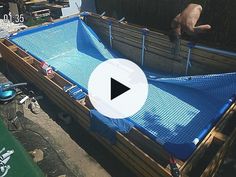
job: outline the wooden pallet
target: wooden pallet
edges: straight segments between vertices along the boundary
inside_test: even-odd
[[[112,25],[113,48],[118,51],[122,53],[124,56],[138,64],[142,63],[141,62],[142,31],[141,31],[142,27],[126,23],[120,23],[116,20],[112,18],[106,17],[101,17],[95,14],[90,15],[85,17],[85,21],[99,36],[103,41],[109,44],[109,24],[111,21]],[[188,41],[182,40],[180,42],[179,50],[176,55],[174,54],[175,46],[174,44],[170,42],[168,36],[154,31],[150,31],[147,36],[145,42],[145,60],[144,65],[157,71],[162,71],[175,74],[184,74],[186,66],[188,50]],[[236,65],[236,58],[224,56],[212,53],[197,49],[192,49],[191,62],[192,66],[189,70],[189,75],[203,74],[218,73],[231,72],[235,71]]]
[[[11,65],[29,81],[38,87],[57,105],[62,109],[72,115],[73,118],[86,129],[89,131],[90,123],[89,110],[92,108],[88,97],[80,101],[76,101],[63,91],[63,87],[68,84],[73,84],[54,72],[52,75],[48,76],[43,75],[40,68],[40,62],[18,47],[6,39],[0,41],[0,50],[5,61]],[[114,145],[110,144],[107,140],[91,132],[90,133],[129,168],[138,176],[154,177],[158,176],[163,177],[171,177],[169,166],[169,154],[165,151],[161,145],[153,141],[138,130],[134,128],[127,134],[123,134],[116,132],[117,143]],[[212,176],[221,163],[222,159],[229,148],[232,144],[232,142],[236,136],[236,130],[234,126],[227,134],[224,133],[228,126],[228,125],[232,124],[233,118],[233,114],[236,115],[236,108],[235,103],[225,114],[221,119],[221,120],[208,134],[195,151],[190,158],[185,161],[186,162],[177,159],[177,164],[182,175],[187,177],[192,176],[195,170],[203,176]],[[201,167],[202,157],[207,156],[209,151],[217,146],[217,149],[213,155],[209,159],[208,163],[203,167]],[[151,34],[156,38],[155,33]],[[180,59],[173,59],[173,61],[178,60]]]

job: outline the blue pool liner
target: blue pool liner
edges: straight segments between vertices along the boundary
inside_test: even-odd
[[[62,25],[67,23],[72,22],[76,20],[78,20],[81,18],[77,17],[72,17],[70,18],[69,18],[59,21],[44,25],[38,26],[36,28],[32,28],[26,29],[17,33],[14,33],[10,35],[10,39],[12,40],[18,37],[25,36],[25,35],[37,32],[50,28]]]
[[[195,150],[197,148],[197,144],[193,142],[190,143],[176,144],[170,142],[167,142],[164,144],[164,148],[170,153],[174,156],[182,160],[184,160],[188,159]],[[220,110],[218,116],[215,117],[210,124],[205,127],[202,131],[196,138],[200,142],[205,138],[209,131],[213,128],[217,121],[221,120],[220,119],[226,112],[236,100],[236,95],[233,95],[228,101]]]
[[[191,142],[196,138],[201,141],[217,122],[233,102],[230,101],[224,105],[225,102],[232,94],[236,92],[236,73],[231,73],[185,77],[177,77],[166,73],[154,74],[149,70],[148,75],[149,86],[152,90],[143,108],[135,115],[125,119],[115,121],[102,115],[95,110],[91,110],[91,129],[99,134],[104,136],[112,142],[115,142],[115,131],[127,132],[132,128],[125,128],[126,126],[130,127],[134,126],[154,141],[160,143],[171,154],[180,159],[185,160],[192,154],[197,145]],[[31,34],[39,31],[40,39],[44,41],[44,37],[53,31],[44,34],[41,31],[62,25],[60,30],[66,34],[66,38],[62,39],[67,41],[70,28],[66,23],[73,23],[79,20],[78,24],[77,35],[78,40],[76,46],[78,50],[82,47],[87,47],[83,52],[85,52],[92,47],[103,55],[103,58],[97,58],[102,62],[112,56],[120,57],[123,56],[101,43],[101,41],[93,31],[77,17],[73,17],[61,21],[20,32],[10,37],[11,41],[40,61],[47,61],[47,57],[48,53],[43,53],[48,50],[46,41],[45,45],[41,45],[41,41],[32,41]],[[53,70],[69,81],[83,90],[83,93],[88,93],[85,83],[71,78],[71,75],[67,74],[68,70],[65,71],[63,67],[59,69],[53,66],[54,62],[52,65]],[[78,99],[84,96],[79,94],[75,99]],[[62,63],[60,60],[60,55],[57,62]],[[62,36],[53,36],[56,39]],[[52,53],[57,49],[53,48]],[[85,75],[90,73],[81,73]],[[91,42],[86,46],[88,41]],[[145,67],[141,67],[147,71]],[[220,110],[219,114],[216,110]],[[220,109],[223,104],[224,106]],[[89,65],[94,63],[89,63]]]
[[[81,93],[74,94],[72,97],[76,100],[80,100],[86,97],[86,94],[83,92],[79,92]]]
[[[87,93],[84,93],[82,88],[77,85],[74,86],[76,87],[71,88],[72,86],[70,85],[66,85],[68,86],[64,86],[64,91],[68,91],[67,92],[70,96],[76,100],[80,100],[84,98],[85,98],[86,94]]]
[[[115,119],[109,118],[103,115],[96,110],[94,109],[90,111],[90,130],[102,136],[108,140],[111,144],[115,144],[116,142],[116,131],[120,132],[121,133],[128,133],[134,126],[135,125],[126,119]]]

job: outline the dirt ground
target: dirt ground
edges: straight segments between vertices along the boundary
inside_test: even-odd
[[[65,177],[59,175],[66,175],[66,177],[78,177],[82,176],[95,177],[106,177],[110,176],[119,177],[131,177],[136,176],[130,171],[119,161],[81,127],[77,123],[73,122],[67,125],[57,117],[62,111],[54,104],[41,92],[33,86],[29,85],[28,87],[32,89],[37,95],[41,95],[44,97],[39,102],[41,109],[40,113],[36,115],[32,113],[28,107],[29,101],[22,105],[17,104],[17,99],[14,101],[6,105],[0,105],[0,112],[6,120],[14,118],[17,110],[25,114],[21,117],[17,128],[10,125],[9,128],[16,137],[22,144],[28,152],[38,149],[42,150],[43,154],[43,160],[39,161],[38,164],[43,171],[50,177]],[[216,176],[217,177],[235,177],[236,171],[236,148],[233,148],[228,154]],[[15,81],[22,81],[22,78],[15,76],[19,76],[13,70],[9,73],[1,62],[0,60],[0,81],[5,80],[5,76],[1,72],[5,73],[8,79]]]

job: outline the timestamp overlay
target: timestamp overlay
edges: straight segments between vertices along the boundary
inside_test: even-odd
[[[3,21],[6,23],[10,23],[8,22],[13,23],[23,23],[25,19],[24,18],[23,14],[18,14],[12,15],[12,14],[10,11],[8,14],[4,14],[3,19]]]

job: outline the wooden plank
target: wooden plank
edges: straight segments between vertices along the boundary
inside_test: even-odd
[[[150,44],[152,43],[148,43],[144,46],[146,47],[146,52],[150,52],[167,58],[168,59],[172,60],[176,60],[178,61],[178,59],[176,59],[172,53],[171,48],[169,47],[163,47],[159,44],[155,45]],[[130,37],[125,37],[125,38],[117,33],[116,33],[114,34],[113,35],[113,41],[116,40],[117,40],[124,43],[131,45],[139,49],[140,52],[139,52],[141,56],[141,51],[142,41],[137,41],[137,40]],[[93,28],[98,34],[99,36],[103,36],[103,38],[107,38],[108,41],[109,37],[108,32],[100,28],[95,28],[97,27]]]
[[[16,51],[17,49],[18,48],[14,45],[10,46],[9,45],[9,49],[13,50],[11,51]]]
[[[88,18],[92,21],[96,23],[96,21],[99,21],[99,23],[104,22],[102,23],[107,23],[108,20],[112,20],[112,22],[120,28],[122,28],[128,31],[128,30],[133,29],[135,29],[131,32],[135,33],[135,31],[141,32],[140,31],[140,30],[142,27],[132,24],[126,24],[118,23],[116,19],[113,19],[109,17],[106,17],[102,18],[95,14],[91,14],[93,15],[86,17]],[[150,37],[158,40],[162,40],[164,39],[169,43],[170,43],[169,40],[168,36],[158,32],[154,31],[151,30],[149,34]],[[181,40],[182,47],[184,46],[186,48],[186,52],[188,48],[186,45],[190,42],[189,41]],[[204,54],[201,56],[205,56]],[[208,51],[207,53],[209,54]],[[220,55],[215,55],[218,56]],[[210,58],[212,58],[211,56]]]
[[[217,170],[222,163],[224,158],[224,157],[230,148],[230,144],[235,141],[236,137],[236,128],[235,128],[231,135],[226,141],[214,157],[211,161],[207,167],[203,172],[201,176],[202,177],[214,176],[216,174]]]
[[[121,37],[128,40],[128,39],[134,41],[134,43],[137,43],[139,47],[141,47],[142,39],[142,35],[140,31],[137,35],[134,35],[134,32],[130,32],[126,29],[121,29],[123,28],[116,29],[114,26],[112,29],[112,33],[113,37],[116,36]],[[161,49],[166,51],[167,53],[171,54],[171,49],[173,45],[172,43],[164,41],[161,38],[159,39],[154,40],[154,38],[148,35],[147,34],[146,41],[146,47],[154,48],[157,47]],[[98,32],[99,35],[102,31],[102,33],[106,34],[107,38],[109,38],[108,35],[109,35],[108,28],[104,26],[103,27],[100,23],[96,24],[95,23],[93,24],[89,23],[89,25],[93,28],[91,29],[96,29]]]
[[[235,71],[236,65],[236,59],[231,57],[227,57],[216,54],[211,53],[197,49],[192,50],[191,60],[193,64],[192,74],[204,74],[205,68],[212,68],[210,72],[205,72],[206,74],[209,73],[230,72]],[[140,49],[141,35],[141,27],[134,27],[131,25],[123,24],[119,23],[112,18],[113,27],[112,25],[112,30],[114,38],[119,38],[124,40],[119,40],[119,42],[126,43],[129,41],[129,45],[131,45]],[[162,34],[157,33],[150,31],[147,37],[146,45],[147,47],[147,51],[152,50],[158,53],[167,52],[162,54],[162,55],[166,54],[165,58],[171,58],[170,56],[168,57],[168,53],[171,54],[171,49],[173,45],[169,42],[168,37]],[[108,21],[111,18],[105,18],[103,19],[96,15],[92,14],[92,16],[88,16],[86,20],[90,24],[92,28],[97,29],[98,33],[102,33],[104,37],[108,39]],[[188,49],[187,45],[188,41],[181,40],[179,55],[177,59],[186,64],[187,55]],[[128,55],[127,53],[123,53],[124,55]]]
[[[193,66],[195,66],[194,64],[195,62],[200,64],[209,65],[206,67],[211,67],[216,68],[221,71],[233,71],[232,68],[232,64],[234,64],[234,62],[236,67],[236,58],[235,60],[233,60],[229,58],[214,54],[210,54],[209,52],[198,50],[200,49],[193,49],[192,51],[191,60],[192,64],[193,62]],[[158,43],[153,43],[147,40],[146,45],[147,51],[155,52],[155,53],[163,56],[169,59],[175,59],[174,55],[171,52],[171,43],[167,44],[167,45],[164,49],[162,46],[163,42],[162,44]],[[113,35],[114,40],[119,40],[120,42],[127,43],[128,40],[129,45],[135,46],[141,50],[141,39],[137,40],[135,38],[131,38],[130,35],[124,33],[122,37],[119,33],[115,32]],[[105,30],[100,27],[95,27],[101,25],[100,24],[91,27],[99,34],[101,34],[107,37],[104,37],[108,39],[108,30]],[[187,56],[187,50],[186,52],[180,51],[180,56],[176,58],[180,60],[180,57],[186,58]],[[198,55],[201,51],[202,55]],[[205,58],[207,57],[206,56],[210,55],[210,57]],[[126,36],[125,38],[123,37]],[[149,35],[147,38],[148,39]]]
[[[202,51],[198,49],[193,49],[192,51],[191,62],[193,63],[193,67],[195,67],[195,63],[206,65],[208,67],[213,68],[217,68],[217,70],[226,71],[233,71],[232,66],[235,62],[235,68],[236,66],[236,59],[234,60],[233,60],[229,58],[214,54],[210,54],[211,58],[211,59],[205,57],[209,53],[205,51]],[[161,48],[160,44],[158,43],[152,43],[149,41],[147,41],[146,48],[147,48],[146,52],[151,51],[149,52],[155,53],[164,57],[168,59],[175,59],[174,55],[171,52],[170,47],[171,49],[171,45],[170,42],[166,48]],[[137,39],[130,38],[130,35],[123,34],[123,36],[118,35],[120,34],[114,33],[113,36],[114,40],[119,40],[120,42],[128,44],[133,46],[136,47],[141,50],[141,39],[139,40],[135,40]],[[95,26],[93,26],[93,29],[99,34],[104,36],[106,36],[102,38],[109,38],[108,34],[108,30],[105,30],[96,26],[97,26],[101,25],[99,24]],[[186,61],[187,53],[185,51],[184,56],[181,50],[179,58],[177,59],[179,60],[181,56],[184,58],[180,59]],[[196,55],[197,53],[196,51],[200,52],[201,51],[203,53],[202,56],[198,55]],[[124,39],[124,35],[126,36]],[[198,67],[195,68],[199,68],[199,65]],[[215,71],[215,70],[216,69],[212,70]]]
[[[233,66],[225,63],[219,64],[219,62],[214,60],[210,63],[208,59],[202,58],[196,58],[193,54],[191,58],[192,68],[193,68],[191,72],[188,73],[193,73],[193,74],[197,73],[202,74],[207,74],[219,72],[231,72],[235,70]],[[139,56],[127,56],[132,60],[133,58],[137,59],[137,58],[141,60],[140,58],[141,52],[141,47],[136,45],[138,44],[133,41],[133,42],[130,40],[128,41],[124,38],[119,37],[120,41],[116,38],[119,38],[116,36],[114,36],[113,43],[118,41],[118,42],[122,43],[119,45],[128,45],[130,48],[131,46],[135,49],[136,47],[138,54],[139,52]],[[164,50],[156,48],[153,47],[153,49],[149,46],[146,51],[145,53],[150,53],[150,48],[152,53],[154,52],[152,51],[159,51],[153,54],[157,54],[156,56],[163,58],[163,61],[167,59],[171,60],[175,59],[174,55],[169,54],[162,51]],[[176,74],[183,74],[185,71],[186,64],[187,58],[181,58],[183,64],[181,73],[180,70],[179,72],[180,67],[173,73]],[[146,58],[145,59],[146,63],[145,64],[149,63],[150,64],[145,66],[150,67],[155,70],[159,69],[152,66],[156,65],[150,61]],[[127,52],[123,51],[116,47],[116,49],[120,51],[121,53],[125,53]],[[103,38],[108,38],[106,33],[105,36],[101,38],[105,39]],[[170,69],[168,67],[162,67],[160,68],[166,68]],[[136,61],[135,62],[139,64],[141,63],[137,61]],[[133,54],[129,54],[127,51],[128,55],[135,55]],[[163,70],[166,72],[170,72],[170,70],[169,71]],[[177,58],[180,59],[180,57]],[[206,69],[209,68],[208,70]]]
[[[180,63],[171,59],[170,60],[167,58],[163,56],[159,55],[146,51],[145,54],[146,59],[145,60],[145,66],[150,68],[159,72],[163,71],[164,72],[173,73],[174,71],[179,74],[179,73],[183,74],[185,71],[185,64]],[[134,46],[130,44],[122,42],[117,40],[113,40],[113,47],[118,51],[123,53],[124,54],[125,53],[124,57],[125,57],[141,66],[141,50]],[[134,51],[132,52],[129,51]]]
[[[221,119],[215,126],[208,134],[204,139],[198,146],[197,148],[191,156],[181,167],[181,171],[186,174],[188,174],[191,170],[193,166],[193,164],[196,164],[201,158],[204,154],[204,153],[211,144],[214,138],[215,133],[216,129],[218,132],[220,128],[219,127],[223,126],[225,122],[227,122],[230,117],[226,116],[231,113],[229,112],[234,109],[236,103],[234,103],[229,109],[222,117]]]
[[[117,138],[121,143],[126,145],[126,147],[127,147],[135,154],[139,154],[138,157],[140,157],[142,161],[146,164],[149,164],[154,170],[155,168],[157,172],[162,176],[166,176],[170,175],[170,173],[160,165],[155,162],[154,159],[153,159],[146,154],[146,153],[144,154],[142,150],[136,146],[135,145],[135,144],[125,137],[119,133],[117,133]]]
[[[158,175],[157,174],[152,168],[146,168],[143,164],[146,162],[144,161],[145,162],[140,161],[136,155],[131,151],[130,154],[125,154],[125,159],[130,159],[131,155],[133,160],[134,158],[134,161],[140,162],[136,164],[136,167],[141,171],[142,171],[143,174],[148,177],[148,176],[152,177],[150,176],[154,177]],[[119,149],[123,149],[123,146],[118,142],[117,141],[116,145]]]
[[[125,35],[129,36],[136,39],[136,40],[141,41],[142,39],[142,32],[140,27],[138,30],[133,30],[129,28],[125,27],[125,25],[119,24],[118,25],[113,23],[112,26],[112,33],[118,33],[124,36]],[[148,38],[147,40],[154,43],[159,42],[167,47],[168,47],[168,43],[169,45],[170,43],[169,39],[167,39],[166,40],[165,35],[152,35],[149,33],[148,32],[147,38]],[[109,23],[107,21],[105,22],[100,20],[90,19],[91,20],[87,20],[89,25],[89,26],[93,27],[98,26],[102,28],[107,31],[108,31],[108,27]]]
[[[13,46],[11,45],[15,45],[13,43],[7,40],[4,40],[3,38],[2,43],[8,47]]]
[[[34,60],[32,57],[25,57],[24,59],[27,63],[32,64],[33,64]]]
[[[169,161],[169,154],[165,151],[161,145],[156,142],[152,141],[150,138],[145,135],[143,135],[140,131],[135,128],[133,128],[129,133],[125,135],[125,136],[130,140],[137,146],[145,152],[151,157],[159,163],[164,167],[168,165]],[[177,162],[180,166],[184,163],[180,160],[177,160]]]
[[[120,23],[115,19],[108,17],[102,17],[102,18],[93,14],[92,15],[85,18],[89,19],[87,18],[93,18],[97,20],[101,23],[101,21],[109,22],[107,21],[111,20],[113,25],[123,26],[121,27],[123,28],[135,31],[140,31],[141,27],[142,29],[143,27],[133,24],[126,23],[124,24],[125,23]],[[165,35],[164,35],[161,33],[159,33],[155,31],[150,30],[149,36],[150,34],[150,36],[155,38],[157,36],[162,36],[164,39],[169,40],[169,38]]]
[[[214,139],[215,138],[223,142],[225,142],[229,137],[226,135],[220,132],[215,131],[214,135]]]

